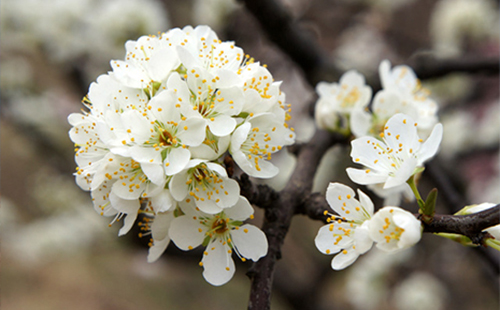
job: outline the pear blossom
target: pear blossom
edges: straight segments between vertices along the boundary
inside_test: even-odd
[[[180,76],[176,73],[172,74],[168,81],[168,89],[176,99],[176,106],[185,117],[198,117],[204,119],[211,132],[217,136],[226,136],[232,133],[237,123],[233,117],[239,114],[243,105],[243,93],[241,88],[237,84],[233,84],[234,76],[230,75],[213,75],[205,69],[195,68],[188,71],[186,81],[182,80]],[[232,71],[224,71],[223,72],[229,73]]]
[[[419,129],[426,130],[432,128],[437,122],[437,114],[438,107],[435,101],[429,98],[429,91],[422,87],[420,80],[416,76],[414,72],[409,66],[403,65],[397,66],[391,69],[391,63],[387,60],[383,60],[380,65],[379,70],[382,85],[384,89],[400,96],[402,105],[407,104],[412,105],[416,110],[418,115],[416,119]]]
[[[294,142],[295,134],[286,122],[290,119],[290,110],[280,89],[280,82],[275,82],[270,72],[231,42],[222,42],[208,26],[176,28],[155,36],[144,36],[125,44],[126,54],[124,60],[111,60],[112,71],[100,76],[90,85],[88,94],[82,101],[87,110],[67,117],[72,127],[68,135],[75,144],[76,182],[82,189],[90,191],[95,211],[104,216],[113,217],[111,224],[123,220],[120,236],[130,231],[140,215],[140,236],[151,235],[148,261],[152,262],[158,259],[173,238],[169,233],[171,225],[186,214],[199,213],[215,240],[219,238],[232,251],[239,247],[238,255],[256,260],[267,253],[267,242],[262,232],[253,226],[242,225],[242,232],[238,232],[241,221],[249,217],[253,211],[247,200],[240,197],[239,183],[229,177],[221,158],[229,151],[242,170],[253,176],[264,178],[275,176],[280,170],[269,162],[271,154]],[[216,286],[227,282],[234,271],[234,264],[224,265],[233,271],[225,274],[222,283],[218,275],[220,265],[217,261],[222,256],[221,247],[216,247],[217,251],[206,260],[205,277]],[[177,243],[182,242],[176,234]],[[228,221],[219,222],[222,217]]]
[[[378,248],[387,252],[396,252],[410,247],[417,243],[420,239],[422,234],[421,223],[414,215],[409,212],[397,207],[392,207],[388,206],[378,210],[372,218],[368,225],[370,237],[375,241]]]
[[[273,113],[262,113],[254,116],[250,117],[236,129],[231,137],[231,142],[229,150],[234,160],[243,171],[251,176],[261,178],[270,178],[276,176],[280,170],[275,165],[270,162],[271,154],[279,151],[284,146],[292,144],[294,139],[295,135],[285,122],[284,117],[278,117]]]
[[[189,198],[179,204],[185,215],[177,217],[171,222],[168,234],[173,242],[182,250],[191,250],[201,245],[206,246],[200,266],[204,267],[203,276],[211,285],[219,286],[228,282],[235,273],[235,265],[231,256],[234,251],[242,261],[249,259],[256,261],[267,254],[268,244],[265,234],[258,228],[249,224],[243,224],[243,221],[249,218],[253,218],[253,209],[247,199],[240,196],[237,202],[232,206],[217,214],[206,214],[195,208],[194,202]]]
[[[387,122],[381,135],[381,140],[367,136],[356,139],[351,142],[352,147],[351,156],[354,162],[365,166],[365,169],[347,168],[347,173],[353,182],[364,185],[384,183],[383,189],[387,189],[402,185],[423,166],[424,162],[434,156],[438,149],[442,136],[443,129],[441,124],[435,125],[431,134],[425,142],[417,136],[417,124],[409,116],[402,114],[396,114]]]
[[[332,261],[332,268],[336,270],[340,270],[345,268],[352,264],[360,255],[368,251],[372,246],[373,242],[369,235],[368,226],[373,213],[374,205],[368,196],[358,189],[359,201],[354,198],[355,194],[353,190],[347,186],[339,183],[330,183],[326,193],[326,198],[329,205],[339,216],[332,215],[329,219],[330,223],[320,228],[315,240],[316,247],[324,254],[337,254]],[[326,210],[324,214],[329,214]]]
[[[349,114],[354,110],[364,110],[367,106],[371,98],[372,91],[370,87],[365,84],[365,80],[363,76],[354,70],[350,70],[343,75],[338,83],[331,83],[321,82],[317,85],[316,90],[319,96],[316,106],[315,118],[318,125],[321,129],[336,130],[341,130],[349,125],[346,124]]]
[[[430,131],[437,122],[437,113],[438,107],[435,101],[429,97],[429,91],[423,87],[412,69],[405,65],[397,66],[391,69],[391,63],[387,60],[380,62],[379,73],[383,89],[378,92],[374,97],[372,107],[372,112],[360,109],[353,110],[350,122],[351,130],[357,138],[366,135],[376,136],[383,131],[384,125],[393,114],[402,113],[409,116],[417,122],[417,128],[420,135],[424,136],[428,136]]]
[[[228,178],[226,170],[220,164],[196,159],[189,162],[185,170],[173,176],[170,182],[170,187],[173,198],[179,201],[184,200],[188,195],[192,197],[197,207],[202,211],[206,213],[213,214],[223,211],[223,209],[233,206],[238,200],[240,189],[238,184],[235,180]]]

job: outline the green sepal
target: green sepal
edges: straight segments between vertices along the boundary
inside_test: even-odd
[[[477,247],[478,245],[472,243],[471,239],[468,237],[463,235],[450,233],[436,233],[434,234],[451,240],[452,240],[461,244],[465,246],[473,247]]]
[[[208,234],[203,241],[202,244],[202,246],[206,247],[206,245],[207,247],[209,243],[211,239],[211,238]]]
[[[433,217],[435,212],[435,208],[438,194],[438,190],[435,188],[433,188],[429,193],[426,199],[424,208],[423,209],[423,214],[428,216]]]

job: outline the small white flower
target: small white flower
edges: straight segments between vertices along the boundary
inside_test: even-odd
[[[172,222],[168,233],[174,243],[182,250],[191,250],[203,244],[206,248],[200,265],[204,268],[203,277],[211,284],[217,286],[227,283],[234,276],[235,266],[232,257],[233,250],[243,261],[249,259],[256,261],[267,254],[268,244],[265,234],[258,228],[249,224],[242,224],[245,219],[252,218],[253,209],[245,197],[240,196],[235,205],[225,209],[220,213],[211,215],[198,211],[193,202],[181,203],[181,208],[185,215],[175,218]]]
[[[235,180],[228,178],[226,170],[220,165],[216,163],[208,162],[201,160],[191,160],[185,170],[173,176],[169,185],[172,195],[177,201],[182,201],[189,195],[194,200],[197,207],[205,213],[214,214],[223,211],[223,209],[233,206],[238,200],[240,189],[238,184]]]
[[[396,252],[410,247],[417,243],[420,239],[422,234],[421,226],[421,222],[415,218],[415,216],[409,212],[397,207],[384,207],[376,212],[368,224],[368,228],[370,236],[376,243],[377,247],[387,252]]]
[[[406,114],[404,105],[409,105],[416,110],[417,114],[416,120],[418,124],[418,128],[422,130],[428,130],[434,126],[437,122],[437,115],[438,105],[429,96],[429,91],[422,87],[421,83],[411,68],[405,65],[397,66],[391,69],[391,63],[387,60],[385,60],[380,63],[379,72],[381,81],[384,91],[392,92],[392,96],[399,96],[400,107],[402,108],[401,112]]]
[[[233,84],[236,74],[230,75],[231,71],[224,70],[220,70],[218,75],[212,74],[206,70],[196,67],[188,71],[186,81],[182,80],[178,73],[172,74],[168,81],[167,86],[173,97],[180,112],[186,117],[190,118],[195,117],[204,119],[211,132],[218,137],[226,136],[232,133],[237,123],[233,116],[240,114],[243,104],[243,93],[241,88]]]
[[[371,97],[372,91],[370,87],[366,85],[364,77],[356,71],[352,70],[345,73],[341,78],[339,83],[332,83],[320,82],[316,88],[316,90],[319,95],[315,115],[316,122],[321,129],[340,130],[348,124],[340,124],[338,119],[339,115],[343,117],[343,121],[347,123],[350,114],[354,109],[362,110],[366,108]]]
[[[384,183],[384,189],[395,187],[404,184],[425,162],[436,154],[442,137],[442,124],[436,124],[429,138],[424,142],[418,137],[416,128],[417,124],[409,117],[403,114],[395,114],[386,124],[382,137],[382,141],[375,138],[366,136],[353,140],[351,144],[352,146],[351,156],[354,162],[364,165],[368,169],[362,169],[348,168],[347,173],[353,182],[364,185]]]
[[[244,172],[251,176],[261,178],[270,178],[278,175],[279,169],[269,161],[272,153],[278,152],[282,147],[293,143],[295,135],[288,127],[283,118],[273,113],[263,113],[249,118],[241,125],[236,129],[231,137],[231,142],[229,150],[235,161]]]
[[[331,223],[321,227],[315,239],[316,246],[323,254],[334,254],[339,253],[332,261],[332,268],[336,270],[340,270],[345,268],[352,264],[360,255],[365,253],[372,247],[373,241],[370,239],[368,231],[368,224],[373,214],[373,204],[369,197],[358,189],[359,201],[354,198],[355,194],[353,190],[347,186],[339,183],[330,183],[326,193],[326,199],[330,206],[340,217],[333,216],[329,219]]]

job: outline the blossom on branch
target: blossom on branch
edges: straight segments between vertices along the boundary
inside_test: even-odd
[[[316,104],[315,113],[316,122],[319,128],[327,130],[342,132],[349,129],[349,121],[350,115],[353,111],[358,110],[362,111],[367,107],[372,95],[372,91],[370,87],[365,84],[365,79],[363,75],[354,70],[350,70],[341,77],[339,83],[333,83],[319,82],[316,88],[319,98]]]
[[[422,232],[421,223],[413,214],[400,208],[394,207],[384,207],[376,212],[369,223],[368,227],[371,238],[375,241],[378,248],[387,252],[396,252],[410,247],[417,243],[420,240]]]
[[[203,277],[211,284],[217,286],[225,284],[233,277],[235,270],[235,264],[231,257],[233,252],[243,261],[249,259],[256,261],[267,254],[268,244],[265,234],[258,228],[249,224],[243,224],[243,221],[249,218],[253,218],[253,209],[247,199],[240,196],[237,202],[232,206],[217,214],[207,214],[194,207],[193,201],[189,198],[180,203],[184,215],[177,217],[172,221],[169,231],[169,235],[174,243],[182,250],[191,250],[201,245],[206,246],[200,266],[204,268]]]
[[[326,198],[329,205],[338,215],[330,215],[329,221],[330,223],[320,228],[315,239],[316,247],[323,253],[329,255],[339,253],[333,259],[331,264],[333,269],[338,270],[344,269],[350,265],[362,254],[368,251],[372,246],[373,242],[369,235],[368,225],[369,221],[373,214],[374,205],[368,196],[358,189],[359,201],[354,198],[355,194],[353,190],[347,186],[339,183],[330,183],[326,193]],[[325,215],[329,213],[325,210]]]
[[[402,114],[396,114],[387,122],[381,135],[381,140],[376,138],[367,136],[356,139],[351,142],[352,147],[351,156],[354,162],[367,167],[363,169],[348,168],[347,173],[353,182],[364,185],[382,183],[385,189],[402,185],[423,166],[424,162],[433,157],[437,152],[442,136],[442,124],[435,125],[431,134],[425,142],[421,139],[419,139],[416,128],[418,124],[413,121],[409,116]]]
[[[172,239],[178,246],[184,249],[184,239],[193,237],[187,227],[179,227],[178,223],[197,218],[192,225],[202,225],[206,234],[198,244],[211,244],[204,259],[205,277],[213,285],[222,285],[230,279],[234,272],[234,264],[228,255],[234,250],[239,256],[256,261],[267,253],[267,239],[259,229],[251,225],[243,225],[242,221],[251,216],[253,209],[246,199],[241,197],[238,183],[228,176],[223,158],[232,155],[236,164],[245,172],[256,178],[271,178],[280,170],[269,162],[271,155],[294,142],[295,134],[288,124],[291,111],[280,88],[281,83],[274,80],[270,72],[233,43],[220,41],[215,33],[208,26],[188,27],[182,29],[176,28],[156,36],[144,36],[135,41],[127,41],[125,59],[111,61],[112,71],[102,75],[90,86],[88,95],[82,101],[87,110],[72,114],[67,118],[72,127],[68,135],[75,144],[75,160],[78,166],[75,175],[76,182],[82,189],[90,191],[95,209],[101,215],[115,217],[110,224],[125,219],[119,235],[127,233],[138,220],[142,236],[151,235],[148,262],[158,260]]]

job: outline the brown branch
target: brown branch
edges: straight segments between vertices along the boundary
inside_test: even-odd
[[[494,207],[481,212],[467,215],[435,215],[431,223],[423,223],[424,228],[424,232],[437,233],[451,233],[463,235],[468,237],[476,244],[480,244],[484,235],[483,230],[489,227],[500,224],[500,203]]]
[[[472,57],[450,58],[439,58],[426,54],[419,54],[414,56],[410,59],[409,64],[413,69],[418,77],[423,80],[426,79],[441,77],[451,73],[457,73],[457,72],[473,74],[495,75],[499,75],[500,63],[498,57]]]
[[[316,42],[312,40],[310,35],[297,25],[292,16],[283,6],[280,2],[272,0],[240,0],[258,21],[271,41],[280,47],[303,71],[309,83],[313,86],[322,81],[333,81],[338,80],[341,74],[340,70],[330,62],[322,49]]]
[[[270,208],[273,204],[279,197],[279,193],[275,191],[270,187],[266,185],[256,184],[252,183],[247,174],[243,173],[240,177],[234,179],[239,183],[240,187],[240,194],[248,199],[250,203],[264,209]]]
[[[296,168],[284,190],[280,192],[279,199],[274,202],[271,208],[266,209],[264,221],[262,229],[267,236],[269,245],[268,254],[253,265],[248,274],[252,281],[249,303],[249,309],[269,309],[272,290],[273,278],[276,261],[281,257],[281,248],[290,225],[293,216],[301,205],[309,195],[312,187],[312,183],[316,168],[323,155],[330,146],[334,144],[345,140],[345,138],[323,131],[317,131],[309,143],[302,148],[298,156]]]

